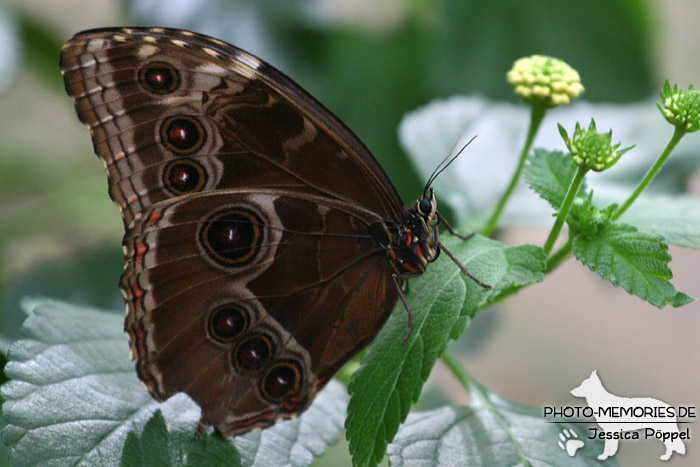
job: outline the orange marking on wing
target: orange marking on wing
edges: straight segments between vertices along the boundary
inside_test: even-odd
[[[143,292],[140,288],[137,283],[131,283],[130,285],[131,293],[132,291],[133,302],[135,310],[141,310],[142,306],[142,302]]]
[[[159,211],[153,211],[150,215],[146,224],[150,226],[155,224],[161,217],[161,212]]]
[[[293,412],[297,410],[301,404],[302,403],[302,399],[298,396],[293,396],[295,397],[292,397],[287,400],[282,404],[284,409],[289,412]]]
[[[231,424],[230,427],[233,431],[234,430],[240,427],[246,427],[254,424],[260,421],[269,419],[272,413],[265,413],[256,417],[246,420]]]
[[[148,248],[143,242],[139,240],[137,243],[136,252],[137,253],[135,259],[136,264],[140,266],[142,265],[142,260],[144,255],[148,249]]]
[[[132,328],[132,332],[135,338],[135,347],[139,358],[146,354],[145,343],[145,338],[146,334],[141,328],[134,326]]]

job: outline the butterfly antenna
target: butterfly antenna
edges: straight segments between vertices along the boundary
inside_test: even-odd
[[[433,182],[452,162],[454,162],[471,143],[476,137],[475,135],[466,143],[465,143],[457,153],[457,154],[452,157],[450,155],[453,151],[457,144],[457,141],[455,143],[448,153],[448,154],[437,166],[429,178],[424,188],[423,197],[425,195]]]

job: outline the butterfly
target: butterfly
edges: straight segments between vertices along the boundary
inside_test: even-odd
[[[109,194],[120,209],[125,228],[123,247],[126,264],[119,283],[126,302],[125,329],[138,376],[157,401],[185,391],[201,408],[200,429],[213,426],[228,438],[302,413],[335,372],[374,338],[400,298],[411,315],[402,289],[408,278],[421,275],[442,250],[467,272],[439,242],[437,201],[429,180],[419,200],[405,206],[389,178],[362,142],[333,114],[285,75],[256,57],[222,41],[188,31],[162,28],[104,28],[77,33],[62,49],[60,64],[67,93],[73,98],[79,119],[89,127],[95,151],[108,170]]]

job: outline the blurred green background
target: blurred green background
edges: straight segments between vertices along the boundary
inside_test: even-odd
[[[57,62],[61,44],[78,30],[113,25],[154,25],[187,28],[227,40],[265,59],[299,82],[352,128],[382,163],[405,200],[413,199],[424,184],[398,146],[396,127],[404,114],[435,99],[464,93],[517,102],[503,76],[516,58],[538,52],[564,59],[581,73],[587,101],[621,103],[654,97],[666,77],[685,87],[700,75],[699,32],[695,24],[700,15],[698,1],[639,0],[566,2],[556,0],[472,1],[442,0],[306,0],[302,1],[182,0],[73,0],[58,2],[39,0],[7,0],[0,2],[0,332],[4,348],[18,337],[22,316],[18,309],[20,297],[42,295],[123,311],[123,303],[116,284],[122,267],[120,244],[122,229],[117,208],[109,200],[102,166],[93,153],[88,132],[78,123],[71,101],[64,93]],[[536,404],[570,401],[568,392],[594,368],[618,384],[609,388],[620,394],[639,392],[679,403],[700,404],[699,348],[696,343],[700,325],[697,303],[680,310],[658,310],[603,283],[578,264],[566,264],[546,284],[526,290],[500,310],[480,316],[460,346],[475,377],[498,392],[521,403]],[[700,295],[696,273],[700,259],[696,251],[672,249],[677,288],[693,295]],[[630,449],[623,444],[617,457],[623,465],[659,457],[651,441]],[[545,229],[510,229],[502,238],[508,244],[544,241]],[[673,465],[696,465],[691,452]],[[559,294],[573,282],[578,285],[574,296]],[[690,178],[688,189],[699,193],[697,175]]]

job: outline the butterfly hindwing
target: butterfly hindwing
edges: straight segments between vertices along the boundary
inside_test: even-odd
[[[140,376],[159,400],[183,390],[202,406],[203,423],[215,426],[226,435],[249,430],[248,420],[255,419],[265,426],[303,410],[331,375],[374,336],[396,303],[396,290],[381,249],[372,238],[364,234],[368,220],[366,211],[349,211],[345,204],[300,196],[294,192],[259,190],[222,190],[213,194],[199,194],[155,205],[135,220],[136,226],[124,240],[130,260],[121,281],[130,307],[126,325]],[[296,383],[279,401],[264,389],[277,365],[287,365],[292,371],[280,369]],[[176,238],[193,238],[197,241],[183,245]]]

